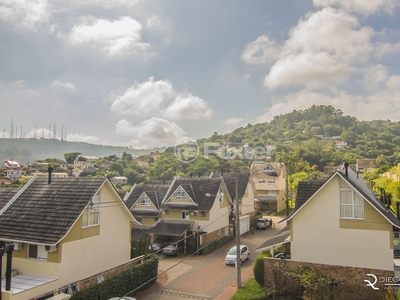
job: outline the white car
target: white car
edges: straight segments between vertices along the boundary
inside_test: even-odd
[[[235,265],[236,263],[237,252],[236,251],[237,247],[235,246],[230,249],[225,258],[225,264],[227,265],[231,264]],[[250,259],[250,253],[247,245],[240,245],[240,260],[241,264],[244,260]]]

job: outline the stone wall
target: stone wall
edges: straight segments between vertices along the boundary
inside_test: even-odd
[[[329,287],[326,293],[332,294],[332,299],[349,299],[366,300],[383,299],[383,295],[387,293],[389,286],[385,286],[384,280],[387,278],[397,280],[394,277],[394,271],[381,270],[329,265],[300,262],[289,260],[284,260],[273,258],[264,258],[264,285],[272,290],[282,291],[285,287],[287,291],[301,294],[304,290],[299,281],[283,275],[282,271],[292,266],[299,265],[305,268],[313,269],[324,275],[334,279],[334,283]],[[367,284],[364,280],[368,280],[374,284],[374,277],[367,276],[367,274],[373,274],[378,278],[377,282],[374,286],[380,290],[375,290]],[[311,299],[317,299],[312,297],[314,295],[306,295]]]

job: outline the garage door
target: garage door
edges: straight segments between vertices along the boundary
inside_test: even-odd
[[[240,235],[241,235],[248,232],[250,229],[250,217],[248,216],[242,216],[240,219]]]

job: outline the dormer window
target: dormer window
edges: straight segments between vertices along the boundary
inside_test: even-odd
[[[139,199],[139,205],[142,206],[150,206],[151,204],[150,200],[146,194],[142,194]]]
[[[187,193],[181,188],[182,189],[180,189],[176,192],[175,197],[177,199],[187,199],[188,197]]]

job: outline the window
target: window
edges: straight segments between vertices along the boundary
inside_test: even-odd
[[[200,216],[202,217],[206,217],[206,212],[202,211],[201,213],[200,211]]]
[[[41,245],[28,244],[28,258],[40,260],[47,260],[47,251],[45,250],[45,246]]]
[[[273,178],[269,178],[271,179],[268,179],[267,183],[270,184],[274,184],[275,183],[275,179]]]
[[[142,194],[140,198],[139,199],[139,205],[142,206],[149,206],[151,205],[150,200],[146,194]]]
[[[176,192],[175,197],[177,199],[186,199],[188,198],[186,193],[182,188]]]
[[[266,182],[265,179],[259,179],[258,182],[261,183],[265,183]]]
[[[187,211],[182,211],[182,219],[188,219],[189,217],[189,212]]]
[[[361,197],[342,181],[340,183],[340,218],[351,219],[364,219],[364,201],[362,197]]]
[[[82,219],[83,227],[88,227],[92,226],[99,225],[100,204],[100,196],[99,194],[94,197],[93,198],[91,202],[86,208],[83,214]]]

